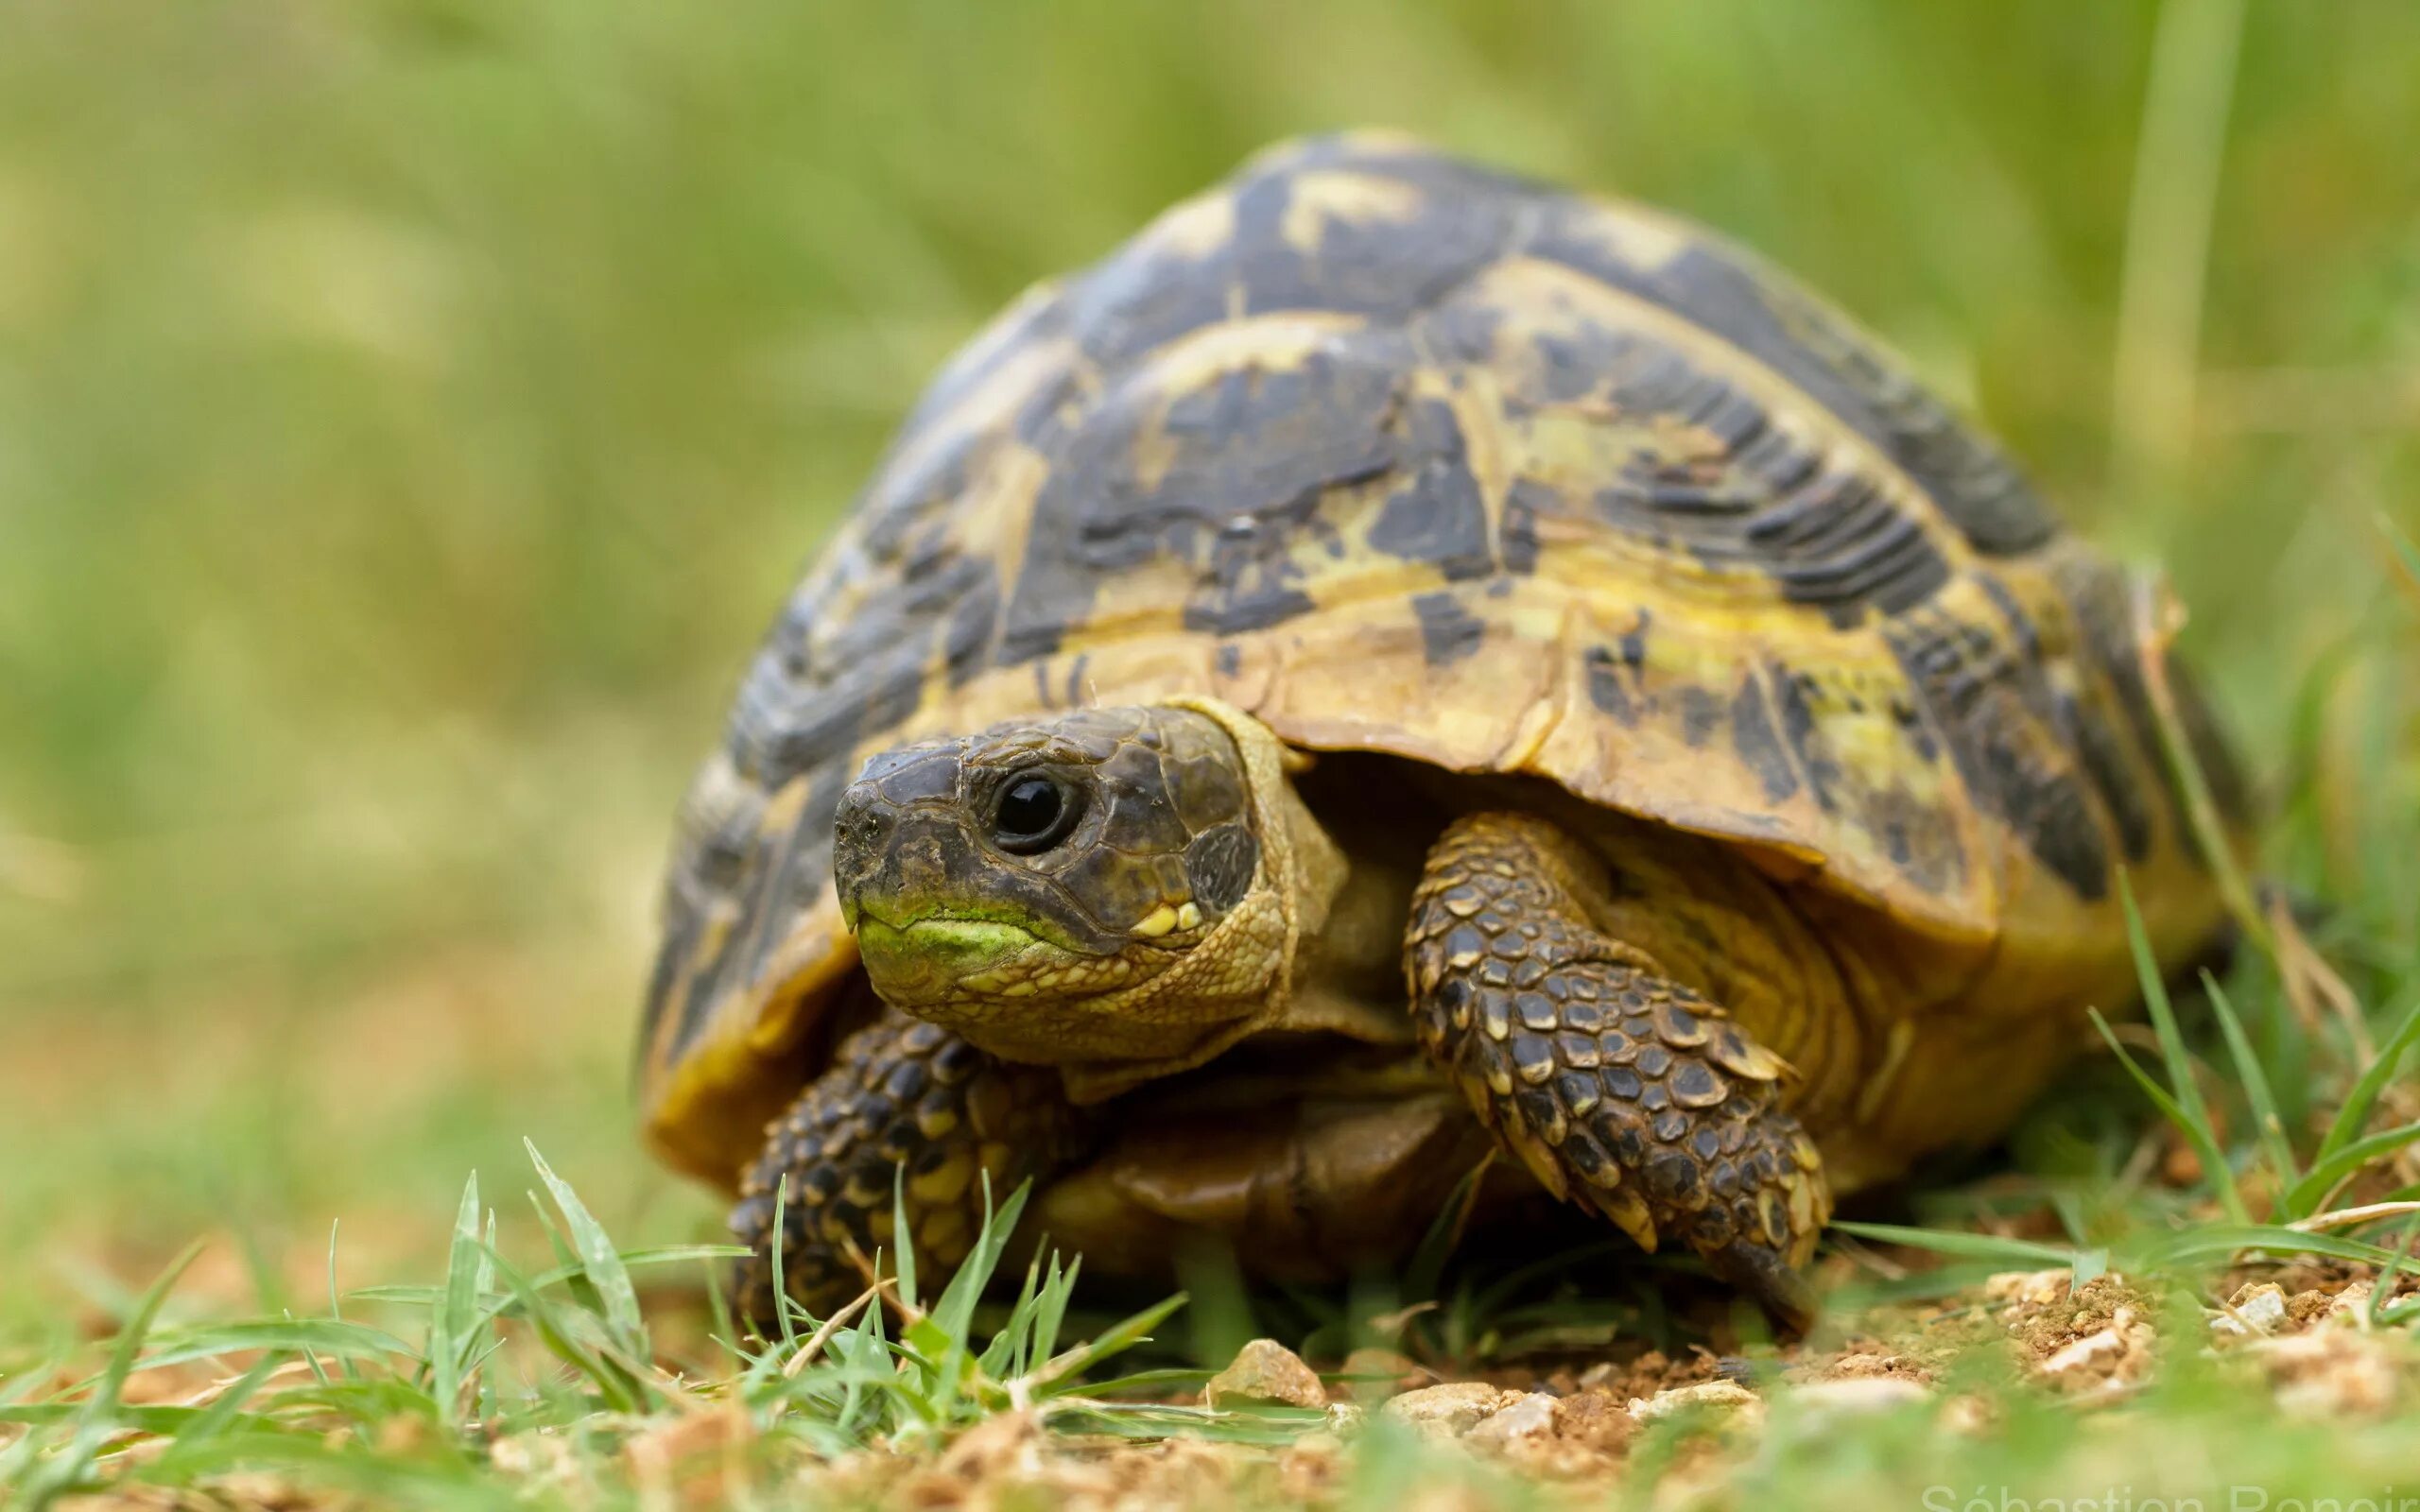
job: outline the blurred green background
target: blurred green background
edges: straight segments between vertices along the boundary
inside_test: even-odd
[[[24,1326],[138,1275],[197,1231],[222,1235],[203,1271],[226,1288],[319,1295],[328,1225],[341,1216],[348,1285],[432,1251],[467,1168],[510,1191],[531,1136],[629,1244],[711,1230],[713,1205],[648,1167],[631,1136],[627,1054],[671,808],[774,604],[938,360],[1027,282],[1085,260],[1275,136],[1388,124],[1527,171],[1666,204],[1739,237],[1833,294],[2007,438],[2070,516],[2129,557],[2164,563],[2196,612],[2187,638],[2285,811],[2271,864],[2345,898],[2374,940],[2411,937],[2412,858],[2360,840],[2373,815],[2411,811],[2410,687],[2368,644],[2408,622],[2377,521],[2420,497],[2420,6],[2047,5],[1786,4],[726,4],[23,0],[0,9],[0,1326]]]

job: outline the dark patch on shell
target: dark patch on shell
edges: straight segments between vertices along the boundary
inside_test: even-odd
[[[1576,335],[1537,337],[1531,344],[1532,386],[1519,396],[1527,403],[1555,404],[1595,394],[1622,413],[1666,418],[1704,438],[1695,446],[1641,447],[1585,500],[1586,517],[1620,531],[1687,552],[1714,569],[1752,569],[1776,578],[1788,599],[1821,609],[1836,627],[1853,627],[1871,610],[1893,616],[1929,599],[1946,584],[1952,573],[1922,517],[1892,500],[1879,481],[1830,461],[1814,446],[1774,424],[1760,401],[1685,353],[1636,331],[1608,330],[1582,320]],[[1552,489],[1540,487],[1531,496],[1533,512],[1572,512]],[[1586,386],[1556,378],[1566,368],[1588,375]]]
[[[1619,658],[1634,684],[1643,679],[1646,658],[1646,641],[1652,616],[1642,609],[1632,627],[1623,632],[1618,641]]]
[[[992,637],[998,619],[1000,600],[996,570],[988,562],[981,562],[979,576],[961,594],[950,612],[943,632],[943,657],[948,681],[954,687],[961,685],[981,669],[988,660]]]
[[[1635,726],[1642,713],[1630,689],[1624,686],[1623,662],[1610,647],[1599,645],[1590,647],[1584,655],[1583,662],[1587,690],[1592,703],[1598,710],[1626,726]]]
[[[1841,772],[1826,746],[1820,738],[1804,674],[1777,667],[1772,679],[1779,704],[1781,735],[1820,807],[1828,812],[1838,812]]]
[[[2037,547],[2056,533],[2056,523],[1996,446],[1980,437],[1854,332],[1848,321],[1792,283],[1710,236],[1692,239],[1669,259],[1650,267],[1618,250],[1619,237],[1602,233],[1607,209],[1578,199],[1545,199],[1523,250],[1573,268],[1665,307],[1720,336],[1770,367],[1880,448],[1923,487],[1979,552],[2006,556]]]
[[[1309,251],[1296,246],[1285,232],[1306,174],[1324,171],[1322,165],[1299,158],[1249,176],[1235,191],[1236,235],[1229,254],[1247,315],[1298,308],[1345,311],[1399,321],[1432,304],[1499,255],[1508,235],[1512,205],[1501,193],[1428,192],[1385,164],[1339,163],[1340,167],[1410,187],[1403,214],[1384,214],[1362,221],[1319,212],[1319,246]]]
[[[2253,812],[2254,795],[2232,743],[2227,739],[2190,663],[2171,658],[2167,666],[2169,688],[2191,756],[2204,777],[2214,805],[2224,819],[2239,821]]]
[[[2153,837],[2151,812],[2115,731],[2095,707],[2068,695],[2060,696],[2061,726],[2116,829],[2122,850],[2129,861],[2140,863],[2150,854]]]
[[[1582,656],[1587,691],[1595,707],[1627,726],[1634,726],[1643,715],[1650,701],[1644,691],[1647,639],[1652,617],[1641,609],[1631,627],[1623,632],[1613,645],[1593,645]]]
[[[1431,666],[1443,666],[1475,654],[1483,639],[1486,625],[1473,614],[1450,592],[1438,592],[1416,595],[1410,602],[1421,627],[1425,661]]]
[[[1405,465],[1405,441],[1391,426],[1409,350],[1400,337],[1366,333],[1309,353],[1292,368],[1231,368],[1194,390],[1171,395],[1139,379],[1111,393],[1094,418],[1076,431],[1035,504],[1025,558],[1001,642],[1000,661],[1011,662],[1055,650],[1067,625],[1082,620],[1103,580],[1170,557],[1194,564],[1197,583],[1184,607],[1184,625],[1225,635],[1269,627],[1312,609],[1292,553],[1299,540],[1320,534],[1319,507],[1326,491],[1386,473]]]
[[[1886,615],[1901,613],[1931,597],[1949,578],[1949,567],[1918,520],[1893,507],[1869,479],[1836,473],[1749,525],[1749,540],[1782,549],[1776,570],[1788,599],[1821,607],[1835,626],[1856,625],[1869,604]]]
[[[1509,487],[1498,527],[1500,562],[1505,572],[1527,576],[1535,571],[1541,544],[1538,521],[1542,508],[1551,513],[1560,506],[1550,487],[1528,478],[1515,478]]]
[[[1388,495],[1366,537],[1372,548],[1409,560],[1436,567],[1450,582],[1487,576],[1495,567],[1489,550],[1487,511],[1468,466],[1461,432],[1449,408],[1438,400],[1424,400],[1410,407],[1409,431],[1412,455],[1420,458],[1408,479]]]
[[[1692,748],[1703,747],[1707,744],[1723,717],[1723,703],[1711,690],[1693,684],[1685,684],[1679,691],[1682,719],[1682,730],[1685,743]]]
[[[1767,800],[1777,803],[1793,796],[1799,788],[1798,774],[1777,734],[1762,679],[1752,672],[1735,696],[1730,713],[1734,747],[1740,760],[1757,775]]]
[[[2074,769],[2081,758],[2051,722],[2057,717],[2041,682],[2037,650],[2029,658],[2018,641],[2031,630],[2014,630],[2005,642],[1981,626],[1929,612],[1893,626],[1890,644],[1934,715],[1962,778],[1979,806],[2001,818],[2041,863],[2088,902],[2107,896],[2111,863],[2101,816]]]
[[[2040,765],[2030,733],[2003,725],[2005,705],[1986,704],[1994,713],[1976,720],[1966,730],[1985,777],[1986,797],[2037,858],[2083,899],[2096,902],[2109,895],[2111,865],[2102,831],[2072,772]]]

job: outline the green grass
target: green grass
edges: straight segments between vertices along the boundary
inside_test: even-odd
[[[646,1166],[631,1134],[627,1056],[670,809],[756,633],[940,357],[1028,280],[1084,260],[1274,136],[1380,122],[1534,172],[1654,200],[1719,226],[1832,293],[2005,438],[2080,527],[2169,577],[2193,614],[2183,640],[2248,752],[2272,814],[2252,875],[2323,903],[2303,943],[2264,924],[2224,980],[2153,1004],[2017,1131],[1997,1164],[1945,1173],[1843,1246],[1934,1245],[1945,1263],[1898,1275],[1888,1253],[1857,1290],[1904,1300],[2009,1265],[2118,1269],[2161,1290],[2201,1287],[2239,1249],[2392,1263],[2412,1199],[2408,1052],[2420,1006],[2420,789],[2413,619],[2420,607],[2420,158],[2408,149],[2420,9],[2198,0],[2083,6],[1434,4],[733,4],[691,14],[618,0],[156,6],[34,0],[0,12],[0,1401],[36,1431],[0,1445],[13,1484],[47,1495],[99,1472],[189,1482],[275,1444],[372,1497],[450,1506],[510,1500],[485,1455],[500,1425],[547,1427],[615,1499],[620,1451],[693,1399],[777,1390],[702,1339],[692,1251],[720,1236],[714,1203]],[[2108,1432],[2019,1390],[1979,1439],[1902,1414],[1843,1431],[1790,1418],[1726,1458],[1739,1502],[1920,1503],[1925,1486],[2149,1489],[2154,1460],[2273,1487],[2411,1482],[2392,1425],[2285,1423],[2228,1372],[2184,1350]],[[1332,1351],[1383,1340],[1464,1362],[1606,1336],[1685,1343],[1662,1270],[1580,1253],[1513,1277],[1429,1260],[1350,1295],[1253,1293],[1206,1261],[1153,1357],[1206,1364],[1263,1327]],[[944,1437],[1036,1365],[981,1364],[1000,1317],[905,1341],[896,1309],[851,1324],[856,1417],[798,1398],[774,1439],[819,1453],[809,1423]],[[219,1341],[233,1385],[183,1410],[114,1395],[172,1341]],[[577,1176],[584,1205],[460,1202],[463,1171],[520,1171],[526,1136]],[[1340,1501],[1389,1507],[1437,1463],[1391,1441],[1347,1471]],[[1688,1427],[1643,1437],[1635,1462],[1693,1474]],[[147,1287],[198,1234],[208,1242],[142,1331]],[[114,1436],[126,1425],[168,1432],[147,1461]],[[602,1232],[637,1261],[621,1289]]]
[[[878,1444],[913,1453],[1002,1412],[1028,1412],[1041,1426],[1143,1437],[1187,1428],[1247,1443],[1320,1423],[1319,1414],[1233,1413],[1131,1397],[1137,1390],[1200,1383],[1200,1373],[1158,1371],[1093,1383],[1086,1374],[1142,1342],[1184,1302],[1176,1297],[1062,1349],[1080,1264],[1036,1259],[987,1338],[977,1318],[1027,1197],[1020,1189],[990,1217],[974,1253],[935,1297],[920,1295],[912,1256],[903,1252],[882,1285],[827,1319],[795,1311],[770,1344],[739,1336],[719,1308],[709,1377],[695,1380],[661,1361],[632,1280],[641,1268],[707,1265],[745,1253],[728,1245],[619,1250],[573,1189],[532,1149],[528,1155],[548,1199],[537,1213],[555,1252],[550,1268],[525,1271],[500,1252],[476,1177],[465,1185],[442,1276],[434,1285],[376,1287],[328,1298],[326,1313],[158,1327],[164,1304],[200,1246],[188,1249],[142,1295],[97,1372],[37,1394],[10,1388],[0,1401],[0,1424],[21,1430],[0,1458],[0,1486],[32,1512],[71,1492],[112,1484],[191,1485],[236,1469],[283,1472],[302,1485],[441,1504],[470,1504],[510,1493],[494,1476],[488,1447],[535,1435],[560,1436],[582,1483],[625,1483],[628,1451],[710,1409],[745,1418],[751,1469],[767,1476]],[[201,1361],[235,1369],[189,1404],[129,1405],[124,1389],[137,1371],[165,1372]],[[367,1308],[422,1319],[392,1331],[354,1317]]]

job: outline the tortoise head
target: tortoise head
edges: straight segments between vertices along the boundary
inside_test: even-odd
[[[1170,1069],[1198,1062],[1272,1016],[1281,1004],[1297,931],[1300,856],[1308,849],[1341,866],[1283,776],[1288,754],[1257,720],[1209,702],[1079,711],[902,747],[874,757],[841,799],[836,819],[835,877],[842,909],[876,993],[895,1008],[950,1028],[1003,1058],[1065,1064],[1119,1062]]]

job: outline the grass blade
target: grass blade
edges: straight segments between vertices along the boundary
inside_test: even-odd
[[[178,1432],[162,1459],[173,1465],[181,1452],[190,1453],[194,1447],[207,1444],[232,1429],[236,1423],[243,1409],[274,1372],[285,1363],[288,1355],[275,1351],[263,1354],[237,1381],[205,1407],[195,1419]]]
[[[75,1410],[75,1429],[65,1447],[39,1463],[21,1486],[26,1512],[39,1512],[62,1493],[75,1487],[88,1474],[102,1445],[121,1427],[119,1420],[124,1388],[138,1361],[144,1342],[174,1285],[203,1248],[199,1240],[187,1247],[147,1290],[114,1344],[109,1362],[87,1400]]]
[[[1029,1380],[1037,1398],[1069,1388],[1088,1367],[1148,1340],[1151,1331],[1184,1305],[1188,1299],[1182,1292],[1135,1314],[1109,1329],[1094,1340],[1076,1347],[1045,1364]]]
[[[194,1406],[137,1404],[121,1403],[114,1409],[106,1437],[128,1433],[155,1435],[166,1437],[181,1437],[205,1418],[208,1408]],[[85,1408],[82,1403],[44,1402],[0,1409],[0,1424],[38,1426],[78,1423]],[[267,1421],[256,1415],[239,1415],[255,1425]],[[20,1503],[7,1503],[11,1512],[20,1512]]]
[[[644,1405],[644,1389],[612,1360],[599,1353],[580,1337],[580,1321],[585,1320],[592,1334],[598,1329],[596,1314],[585,1312],[564,1312],[534,1289],[510,1263],[495,1256],[495,1270],[504,1287],[519,1299],[523,1314],[543,1344],[593,1384],[613,1409],[619,1411],[639,1411]]]
[[[2388,1040],[2362,1073],[2330,1125],[2315,1157],[2322,1161],[2360,1138],[2377,1101],[2409,1048],[2420,1038],[2420,996],[2415,996]]]
[[[958,1349],[962,1350],[973,1326],[973,1314],[1024,1211],[1030,1193],[1030,1183],[1021,1183],[994,1212],[992,1208],[988,1175],[984,1182],[986,1216],[972,1252],[953,1276],[933,1306],[932,1321]],[[904,1229],[898,1246],[900,1265],[905,1269],[912,1246],[906,1242]]]
[[[397,1336],[370,1326],[333,1319],[292,1318],[205,1326],[179,1331],[162,1337],[157,1348],[142,1357],[141,1368],[156,1368],[229,1354],[262,1350],[319,1354],[350,1361],[417,1360],[423,1352]]]
[[[627,1249],[620,1252],[624,1268],[633,1270],[682,1263],[742,1258],[751,1253],[745,1246],[722,1244],[693,1244]],[[380,1284],[355,1288],[343,1295],[352,1300],[418,1306],[434,1306],[441,1290],[434,1286],[403,1284]],[[576,1261],[569,1264],[557,1266],[527,1279],[534,1289],[548,1290],[584,1277],[584,1267]],[[516,1316],[509,1302],[498,1304],[504,1294],[496,1292],[491,1279],[484,1297],[493,1316]]]
[[[2209,253],[2243,28],[2243,0],[2171,0],[2158,9],[2126,218],[2112,379],[2113,484],[2122,497],[2151,491],[2175,478],[2191,448]]]
[[[2420,1140],[2420,1122],[2381,1132],[2358,1141],[2316,1161],[2308,1173],[2288,1191],[2281,1205],[2296,1219],[2309,1216],[2337,1186],[2370,1164]]]
[[[777,1180],[773,1224],[767,1241],[779,1340],[785,1354],[794,1351],[798,1344],[791,1301],[786,1284],[786,1211],[789,1189],[789,1175],[785,1171]]]
[[[2155,576],[2137,576],[2131,585],[2138,663],[2169,775],[2183,799],[2186,819],[2229,914],[2246,937],[2273,958],[2278,955],[2277,942],[2240,865],[2237,850],[2178,710],[2167,651],[2184,617],[2181,607]]]
[[[1056,1253],[1051,1258],[1049,1273],[1038,1302],[1031,1337],[1027,1350],[1028,1369],[1037,1368],[1053,1357],[1068,1306],[1072,1299],[1081,1266],[1080,1256],[1069,1262],[1063,1270]]]
[[[445,1279],[429,1320],[425,1351],[432,1396],[441,1418],[450,1424],[458,1410],[462,1381],[461,1366],[478,1301],[477,1290],[480,1203],[477,1176],[475,1171],[467,1181],[458,1205]]]
[[[2204,1116],[2196,1118],[2135,1061],[2097,1009],[2091,1011],[2090,1019],[2114,1056],[2144,1093],[2191,1143],[2222,1206],[2235,1223],[2248,1225],[2253,1221],[2223,1153]]]
[[[642,1365],[652,1357],[633,1284],[613,1241],[585,1207],[571,1186],[551,1170],[532,1142],[525,1140],[525,1148],[562,1213],[584,1274],[600,1299],[600,1314],[614,1345],[631,1361]]]
[[[904,1197],[905,1165],[894,1171],[893,1231],[894,1265],[898,1295],[905,1308],[911,1314],[918,1310],[920,1302],[911,1227]],[[988,1218],[988,1177],[986,1182]]]
[[[2195,1063],[2179,1028],[2156,956],[2149,941],[2128,875],[2120,871],[2119,890],[2130,951],[2135,961],[2144,1006],[2153,1027],[2177,1106],[2215,1143],[2217,1139],[2199,1088]]]
[[[2393,1259],[2375,1280],[2367,1309],[2367,1324],[2373,1329],[2380,1327],[2386,1320],[2389,1303],[2400,1281],[2401,1276],[2411,1256],[2415,1242],[2420,1242],[2420,1212],[2414,1212],[2404,1226]]]
[[[2332,1234],[2308,1232],[2257,1224],[2252,1225],[2208,1225],[2170,1235],[2129,1257],[2136,1269],[2153,1270],[2193,1261],[2231,1263],[2245,1251],[2257,1249],[2275,1254],[2307,1254],[2381,1266],[2393,1263],[2394,1254],[2382,1246]]]
[[[1042,1262],[1038,1253],[1029,1263],[1008,1319],[975,1364],[979,1373],[994,1379],[1007,1380],[1024,1373],[1023,1352],[1038,1311],[1042,1280]]]
[[[2201,977],[2256,1125],[2258,1140],[2282,1189],[2292,1187],[2300,1175],[2284,1123],[2268,1079],[2231,1002],[2213,974],[2205,970]],[[2289,1216],[2300,1217],[2306,1214],[2297,1211]]]
[[[2073,1266],[2083,1257],[2084,1251],[2031,1241],[1968,1231],[1835,1220],[1831,1228],[1863,1239],[1922,1249],[1959,1258],[1987,1262],[2007,1266]]]
[[[972,1250],[946,1283],[929,1313],[903,1329],[903,1339],[928,1366],[925,1396],[919,1408],[929,1421],[948,1421],[959,1413],[961,1401],[971,1402],[983,1395],[985,1383],[970,1345],[974,1310],[991,1279],[1024,1210],[1030,1187],[1023,1184],[994,1211],[988,1173],[984,1179],[985,1218]],[[901,1265],[912,1264],[912,1249],[904,1229],[899,1232],[898,1256]]]
[[[54,1358],[38,1358],[29,1366],[19,1368],[12,1374],[0,1375],[0,1409],[14,1405],[38,1390],[43,1389],[56,1376],[60,1366],[60,1360]]]

